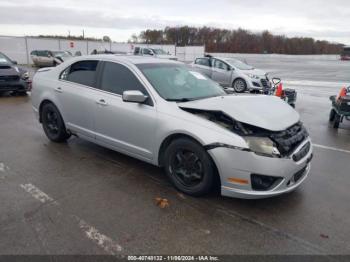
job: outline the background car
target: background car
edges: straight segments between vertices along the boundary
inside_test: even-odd
[[[48,67],[55,66],[62,63],[63,62],[72,58],[72,54],[70,52],[66,51],[60,51],[40,50],[33,50],[30,54],[33,62],[35,66],[40,67]]]
[[[29,78],[29,74],[26,70],[19,66],[17,66],[17,62],[12,60],[4,54],[0,52],[0,95],[5,92],[13,91],[19,94],[25,95],[28,90],[30,86]]]
[[[246,64],[239,60],[232,58],[220,58],[209,56],[205,56],[207,57],[196,58],[194,62],[190,65],[198,71],[212,79],[224,87],[232,87],[236,93],[241,93],[247,91],[261,90],[266,92],[267,90],[271,88],[270,82],[267,73],[263,71]]]
[[[139,47],[135,47],[134,50],[134,55],[151,56],[158,58],[165,59],[167,59],[177,61],[178,59],[177,57],[166,52],[162,49],[158,48],[149,48]]]

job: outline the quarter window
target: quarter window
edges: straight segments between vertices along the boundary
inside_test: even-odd
[[[196,64],[205,66],[210,67],[210,64],[209,59],[203,58],[199,58],[195,60],[197,61],[195,62]]]
[[[94,60],[89,61],[89,60],[85,61],[81,61],[73,64],[68,68],[61,73],[60,78],[61,79],[80,84],[88,86],[93,87],[95,86],[96,72],[98,61]]]
[[[106,62],[102,73],[101,80],[101,89],[115,94],[122,95],[124,91],[131,90],[140,90],[143,94],[148,95],[146,90],[134,74],[126,67],[120,64],[111,62]]]

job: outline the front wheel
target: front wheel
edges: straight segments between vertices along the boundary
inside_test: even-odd
[[[244,80],[240,78],[235,80],[234,81],[232,85],[233,89],[234,87],[235,92],[240,93],[245,92],[247,88],[247,84],[246,84],[245,80]]]
[[[43,129],[46,135],[51,141],[59,143],[62,142],[66,141],[70,136],[70,135],[66,130],[66,128],[64,122],[60,113],[56,106],[51,103],[47,103],[43,105],[41,116]]]
[[[210,157],[204,148],[196,142],[187,138],[182,138],[174,141],[169,145],[165,152],[165,165],[166,173],[173,185],[179,190],[187,194],[194,196],[200,196],[208,193],[212,188],[214,181],[215,171],[213,163]]]

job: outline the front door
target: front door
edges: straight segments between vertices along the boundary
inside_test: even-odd
[[[232,74],[232,71],[230,70],[230,66],[221,60],[215,59],[213,63],[213,66],[212,79],[221,85],[226,87],[231,86],[232,83],[230,83]]]
[[[101,72],[99,86],[102,91],[100,95],[96,97],[97,104],[95,118],[95,122],[96,138],[98,142],[107,146],[112,147],[118,151],[125,153],[144,160],[153,160],[155,135],[157,120],[157,114],[156,109],[150,97],[143,104],[126,102],[122,101],[122,95],[125,90],[138,90],[149,97],[149,94],[135,74],[127,67],[121,64],[112,62],[104,62]]]

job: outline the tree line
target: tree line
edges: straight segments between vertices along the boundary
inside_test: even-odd
[[[290,54],[339,54],[344,45],[336,43],[331,43],[327,41],[316,40],[309,37],[287,37],[283,35],[274,35],[268,31],[264,31],[260,33],[254,33],[248,30],[241,29],[232,30],[207,27],[195,27],[183,26],[181,27],[167,27],[162,30],[147,30],[143,31],[138,35],[132,35],[129,42],[137,43],[158,44],[175,44],[179,46],[198,45],[205,45],[206,52],[241,53],[267,53]]]

